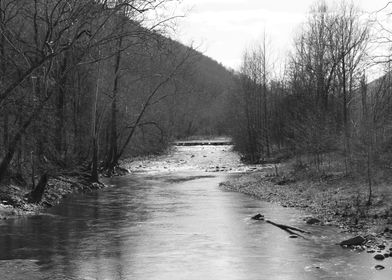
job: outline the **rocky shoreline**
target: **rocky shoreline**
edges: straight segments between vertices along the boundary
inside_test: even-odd
[[[292,207],[304,209],[317,218],[321,220],[323,224],[339,226],[343,231],[364,234],[374,234],[387,237],[392,238],[392,214],[389,202],[384,198],[382,193],[378,193],[375,189],[373,196],[373,203],[369,208],[364,205],[364,198],[359,195],[364,192],[358,185],[353,186],[346,182],[334,180],[319,181],[305,180],[297,180],[294,178],[268,176],[265,171],[258,172],[246,173],[231,176],[229,181],[221,183],[221,188],[228,191],[233,191],[243,193],[268,202],[277,203],[285,207]]]
[[[18,216],[34,215],[39,213],[46,209],[59,204],[62,199],[69,195],[79,193],[84,193],[104,188],[106,186],[102,183],[91,182],[88,176],[83,176],[79,175],[77,176],[64,175],[49,179],[40,203],[29,203],[27,197],[31,190],[24,187],[14,185],[10,185],[0,188],[0,220]]]
[[[324,180],[316,180],[296,178],[293,174],[284,176],[278,176],[270,175],[273,169],[261,171],[232,175],[229,180],[220,184],[221,188],[226,191],[239,192],[267,202],[279,204],[284,207],[292,207],[302,209],[312,218],[304,219],[304,223],[314,223],[339,227],[342,233],[347,233],[353,236],[353,240],[361,240],[361,242],[346,244],[342,239],[342,246],[372,254],[375,259],[381,261],[392,256],[392,217],[389,211],[391,205],[389,201],[383,194],[383,188],[375,189],[372,206],[367,207],[363,205],[364,198],[358,195],[364,191],[358,183],[348,179],[330,177]]]

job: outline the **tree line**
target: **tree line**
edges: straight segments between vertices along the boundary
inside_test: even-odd
[[[122,0],[115,1],[89,0],[0,0],[0,180],[4,185],[11,180],[24,184],[33,184],[40,175],[81,167],[97,181],[99,172],[114,174],[121,158],[162,151],[173,138],[186,137],[196,133],[203,134],[212,134],[219,129],[219,109],[209,114],[203,113],[217,105],[227,92],[233,74],[211,59],[205,57],[193,48],[184,46],[165,35],[165,31],[172,18],[161,17],[159,13],[172,1]]]
[[[371,67],[380,62],[369,50],[378,41],[374,21],[369,20],[353,3],[342,1],[334,7],[319,0],[311,9],[307,19],[296,37],[281,76],[274,75],[272,56],[265,39],[255,47],[247,49],[244,55],[241,70],[237,78],[237,89],[231,94],[230,116],[233,125],[231,132],[237,148],[244,155],[244,159],[253,163],[267,161],[278,156],[296,158],[298,166],[310,168],[321,174],[325,173],[332,164],[339,171],[343,170],[346,175],[359,174],[368,180],[370,198],[376,170],[389,170],[392,153],[390,144],[392,139],[391,122],[391,78],[388,55],[383,55],[385,72],[380,74],[378,79],[369,83],[368,72]]]

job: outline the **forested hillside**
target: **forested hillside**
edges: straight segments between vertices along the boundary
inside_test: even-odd
[[[149,1],[33,0],[0,0],[0,181],[5,182],[10,179],[30,184],[43,173],[56,174],[59,170],[70,169],[80,166],[92,174],[94,180],[98,180],[98,171],[113,173],[121,158],[162,151],[170,140],[197,134],[219,134],[224,132],[220,123],[222,111],[220,106],[232,84],[232,74],[216,62],[190,47],[185,46],[162,35],[169,18],[160,19],[153,22],[145,15],[152,11],[158,12],[166,1]]]

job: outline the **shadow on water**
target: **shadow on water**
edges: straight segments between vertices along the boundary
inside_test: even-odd
[[[190,172],[184,174],[168,174],[164,176],[139,175],[114,178],[110,182],[113,186],[105,190],[71,198],[43,215],[0,221],[0,271],[1,279],[120,279],[321,279],[390,279],[392,260],[387,260],[382,263],[386,268],[383,272],[371,268],[377,263],[367,254],[343,249],[334,245],[344,237],[335,228],[305,225],[301,220],[305,213],[256,200],[240,194],[221,191],[218,186],[221,181],[228,179],[227,175],[210,176],[210,174]],[[248,218],[257,212],[261,212],[271,220],[303,228],[314,233],[307,239],[290,239],[287,233],[262,221],[253,221]]]

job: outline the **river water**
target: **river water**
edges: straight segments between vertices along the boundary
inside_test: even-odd
[[[104,190],[68,198],[60,205],[41,215],[0,221],[0,280],[33,279],[111,280],[140,279],[226,279],[392,279],[392,259],[379,263],[370,255],[341,248],[335,244],[348,236],[341,233],[334,227],[305,225],[302,219],[307,213],[263,202],[241,194],[222,191],[218,183],[230,179],[230,172],[244,168],[238,161],[238,157],[227,147],[178,147],[169,155],[153,161],[133,162],[140,170],[131,175],[112,179],[108,182],[112,186]],[[313,233],[303,238],[291,239],[286,232],[262,221],[253,221],[248,218],[258,212],[263,213],[270,220],[303,228]],[[382,264],[387,269],[377,272],[373,267],[377,264]]]

